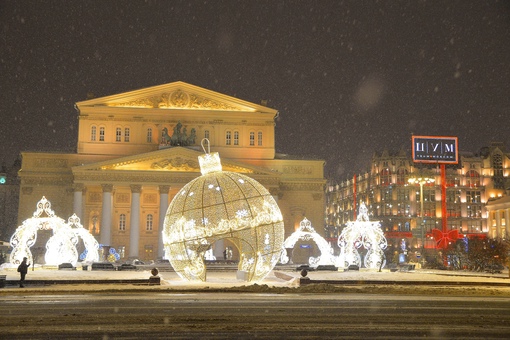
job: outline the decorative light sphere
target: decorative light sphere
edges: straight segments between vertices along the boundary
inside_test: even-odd
[[[246,281],[260,281],[272,270],[279,259],[283,248],[284,226],[282,215],[276,202],[267,189],[254,179],[238,173],[223,171],[218,153],[207,153],[198,157],[202,175],[188,183],[176,194],[167,211],[164,224],[163,237],[166,258],[170,261],[175,271],[184,279],[206,281],[206,269],[204,261],[204,253],[219,239],[228,239],[237,247],[240,255],[238,271]]]

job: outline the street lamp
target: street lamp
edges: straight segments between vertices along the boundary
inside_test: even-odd
[[[412,177],[408,179],[408,183],[411,184],[419,184],[420,186],[420,206],[421,228],[421,249],[422,265],[423,267],[425,261],[424,254],[424,215],[423,211],[424,207],[423,198],[423,185],[425,184],[429,184],[435,182],[435,178],[421,176],[419,177]]]

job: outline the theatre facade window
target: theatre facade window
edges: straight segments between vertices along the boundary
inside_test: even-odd
[[[231,141],[232,135],[231,131],[227,130],[225,134],[225,144],[227,145],[231,145]]]
[[[152,128],[149,127],[147,130],[146,138],[146,142],[148,143],[152,143]]]
[[[91,135],[90,137],[91,141],[96,141],[97,137],[97,128],[96,126],[92,126],[91,129]]]
[[[119,217],[119,231],[125,231],[126,229],[126,215],[124,214],[120,214]]]
[[[103,126],[102,125],[99,129],[99,141],[104,142],[105,140],[105,127]]]
[[[147,214],[146,219],[146,231],[152,231],[153,229],[153,215],[151,214]]]
[[[122,129],[119,127],[117,127],[116,130],[116,142],[121,142],[122,138]]]

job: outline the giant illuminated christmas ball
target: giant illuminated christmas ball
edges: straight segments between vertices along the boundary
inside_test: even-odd
[[[163,237],[166,258],[170,261],[175,271],[184,279],[206,281],[206,268],[204,262],[204,254],[216,240],[228,239],[238,248],[240,256],[237,276],[247,281],[260,281],[272,270],[279,259],[283,248],[284,225],[280,209],[268,190],[254,179],[238,173],[223,171],[218,153],[207,153],[198,157],[202,175],[188,183],[176,194],[167,211],[164,224]]]

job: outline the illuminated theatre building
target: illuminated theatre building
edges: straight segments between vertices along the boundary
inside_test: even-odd
[[[370,171],[338,183],[329,183],[326,190],[326,237],[335,240],[347,222],[355,219],[354,211],[361,201],[365,202],[370,212],[370,220],[380,220],[389,243],[398,246],[403,238],[410,248],[420,248],[422,240],[421,218],[420,185],[408,183],[410,178],[419,176],[433,178],[435,182],[423,185],[424,247],[428,249],[436,248],[435,239],[431,236],[432,229],[442,229],[441,178],[439,166],[414,164],[411,157],[402,150],[395,154],[391,154],[386,150],[379,154],[374,154],[371,163]],[[510,185],[510,154],[506,153],[504,144],[493,143],[488,147],[482,148],[479,154],[461,153],[459,165],[446,166],[446,193],[447,231],[457,229],[463,235],[470,237],[508,237],[510,233],[510,201],[508,201]]]
[[[124,258],[139,258],[145,260],[154,260],[163,256],[161,232],[167,208],[175,195],[184,185],[201,175],[197,156],[204,153],[200,145],[202,138],[209,138],[211,151],[220,153],[223,170],[245,174],[259,182],[274,196],[283,215],[286,238],[295,231],[305,216],[317,226],[323,223],[325,179],[323,173],[324,161],[292,158],[275,152],[275,122],[278,112],[263,105],[258,105],[182,82],[176,82],[76,103],[79,121],[77,152],[73,154],[22,152],[22,168],[18,174],[21,182],[18,223],[31,216],[34,207],[43,195],[50,201],[55,212],[62,216],[78,215],[83,226],[93,234],[101,244],[112,247]],[[232,260],[239,257],[237,250],[225,240],[214,243],[214,255],[222,260],[225,247],[232,251]]]

